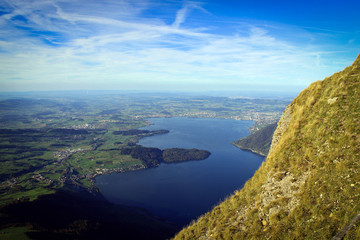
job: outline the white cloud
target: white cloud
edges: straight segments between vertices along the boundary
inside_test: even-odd
[[[182,27],[183,23],[195,13],[194,9],[206,12],[199,3],[187,2],[172,16],[175,22],[166,24],[161,16],[149,18],[142,15],[145,10],[152,11],[152,2],[140,1],[101,1],[54,1],[48,0],[26,1],[14,0],[8,2],[10,13],[0,16],[1,30],[2,36],[6,36],[0,43],[0,88],[6,90],[69,89],[99,88],[110,89],[137,88],[141,87],[166,88],[184,86],[216,89],[220,87],[232,89],[243,84],[265,85],[267,84],[306,85],[313,81],[324,77],[335,70],[326,60],[326,56],[332,52],[323,52],[320,46],[285,40],[281,35],[272,33],[272,27],[251,24],[245,21],[238,23],[242,30],[224,34],[209,31],[207,27],[201,28]],[[22,15],[27,21],[17,22],[13,17]]]

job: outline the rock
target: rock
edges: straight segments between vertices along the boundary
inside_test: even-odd
[[[327,101],[327,103],[331,105],[332,104],[336,102],[338,98],[339,97],[335,97],[333,98],[329,98]]]

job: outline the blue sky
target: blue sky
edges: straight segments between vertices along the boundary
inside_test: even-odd
[[[301,90],[314,81],[322,79],[352,63],[360,51],[360,18],[358,14],[360,3],[356,0],[330,1],[273,1],[263,0],[253,1],[211,0],[207,1],[147,0],[0,0],[0,91],[85,90],[124,90],[205,91],[282,90]]]

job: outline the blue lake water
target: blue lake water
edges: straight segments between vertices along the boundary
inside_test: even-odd
[[[167,134],[153,136],[141,139],[139,144],[149,147],[155,147],[163,149],[176,147],[205,149],[212,153],[206,160],[172,164],[162,164],[158,167],[137,171],[100,176],[96,178],[96,183],[107,200],[114,203],[147,209],[156,216],[184,225],[206,212],[242,186],[251,177],[261,164],[264,158],[250,152],[241,150],[230,144],[234,141],[249,134],[248,128],[252,125],[253,121],[240,121],[225,119],[173,118],[153,118],[148,120],[154,124],[143,129],[151,130],[166,129],[171,131]]]

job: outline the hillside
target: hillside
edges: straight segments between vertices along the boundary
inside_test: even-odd
[[[261,155],[266,156],[269,152],[273,134],[276,129],[277,125],[276,121],[275,123],[270,124],[256,131],[250,135],[233,142],[234,143],[232,144],[241,149],[248,150]]]
[[[269,154],[266,160],[254,175],[241,190],[237,191],[229,198],[179,233],[174,239],[331,239],[356,216],[360,213],[360,76],[360,55],[352,66],[325,79],[312,84],[300,94],[285,110],[274,134]],[[360,239],[360,229],[359,222],[351,230],[346,232],[345,239]]]

